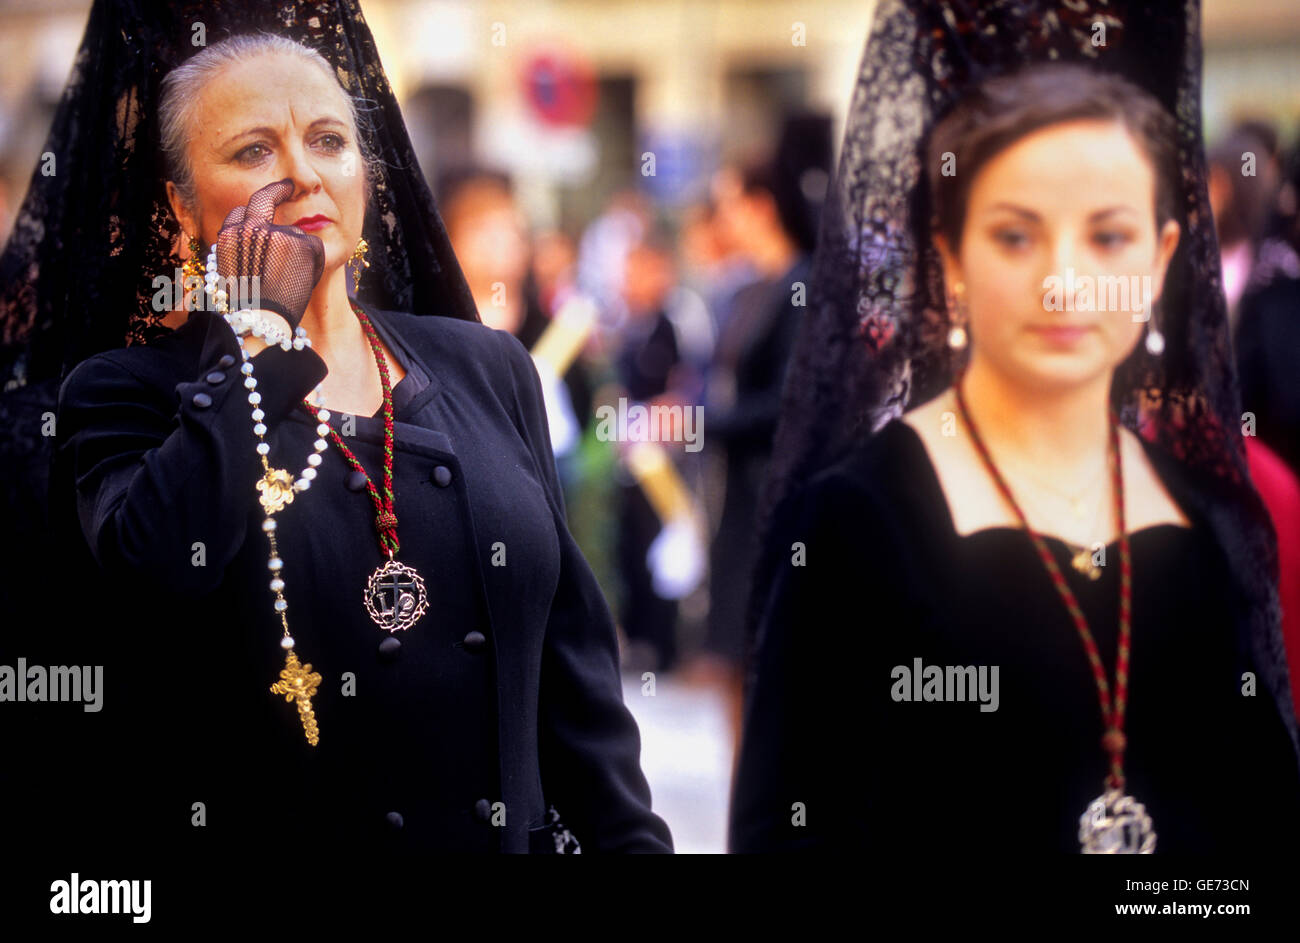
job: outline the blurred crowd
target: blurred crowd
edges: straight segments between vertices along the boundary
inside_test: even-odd
[[[741,665],[745,652],[743,620],[753,548],[754,515],[779,412],[782,382],[807,294],[811,255],[831,169],[831,118],[820,114],[797,114],[786,119],[772,153],[718,168],[711,176],[707,198],[665,211],[635,186],[615,191],[581,232],[532,231],[506,175],[481,168],[443,173],[435,184],[441,212],[484,323],[511,332],[532,350],[564,306],[582,298],[597,312],[578,353],[546,390],[554,451],[565,491],[570,526],[605,591],[619,625],[626,672],[676,673],[689,681],[716,686],[725,694],[734,730],[740,726]],[[654,493],[666,486],[639,473],[629,447],[637,433],[597,421],[603,406],[617,412],[621,400],[625,411],[636,404],[700,416],[695,445],[675,417],[646,433],[667,456],[672,487],[688,495],[686,520],[668,520]]]
[[[1300,473],[1300,291],[1300,145],[1293,146],[1288,154],[1280,150],[1278,131],[1268,121],[1245,121],[1238,124],[1208,149],[1210,199],[1220,246],[1224,288],[1241,389],[1243,410],[1253,416],[1255,436],[1288,465],[1293,472]]]

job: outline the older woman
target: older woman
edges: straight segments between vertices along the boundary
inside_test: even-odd
[[[162,782],[135,782],[149,797],[136,811],[179,852],[201,853],[212,844],[273,839],[289,820],[308,837],[428,851],[552,851],[579,843],[585,852],[670,852],[671,835],[651,809],[635,724],[622,702],[614,626],[599,588],[566,527],[537,374],[525,349],[509,334],[455,318],[380,309],[350,296],[345,271],[364,272],[358,247],[376,174],[352,102],[321,55],[285,37],[243,34],[208,47],[167,75],[158,112],[172,209],[200,261],[211,252],[209,300],[187,296],[188,318],[162,340],[95,355],[72,370],[59,392],[59,460],[68,470],[84,538],[102,569],[124,587],[122,622],[161,626],[139,642],[132,694],[151,746],[175,751],[154,772]],[[258,292],[248,313],[236,308],[228,276],[250,276]]]

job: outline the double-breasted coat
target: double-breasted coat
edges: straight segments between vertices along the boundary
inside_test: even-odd
[[[551,804],[586,852],[671,852],[670,830],[655,813],[639,762],[640,734],[622,699],[615,628],[605,599],[567,528],[539,381],[528,352],[514,336],[478,323],[362,307],[407,373],[394,388],[393,487],[401,561],[421,573],[429,609],[411,629],[390,634],[371,620],[362,601],[368,577],[383,562],[370,495],[332,443],[312,485],[275,516],[287,620],[299,657],[323,677],[313,701],[320,743],[308,745],[296,707],[270,691],[285,662],[257,484],[263,473],[235,335],[219,314],[200,312],[159,342],[97,354],[70,371],[60,390],[55,482],[65,482],[83,538],[105,587],[96,629],[106,656],[105,736],[131,738],[133,761],[107,773],[97,790],[136,834],[158,835],[178,854],[233,842],[286,840],[286,822],[308,835],[378,847],[439,851],[542,852],[554,849],[546,813]],[[299,477],[317,437],[315,416],[300,404],[328,371],[318,353],[269,347],[252,358],[271,464]],[[383,482],[383,412],[358,417],[346,442],[378,487]]]

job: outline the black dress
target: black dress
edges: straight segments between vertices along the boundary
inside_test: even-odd
[[[671,851],[669,829],[650,809],[649,789],[639,766],[639,733],[622,700],[614,624],[599,587],[567,529],[537,375],[525,348],[511,335],[469,322],[365,308],[407,375],[394,388],[394,481],[401,561],[417,569],[428,588],[429,610],[413,628],[391,635],[371,621],[362,602],[367,578],[382,561],[370,498],[332,444],[311,487],[276,516],[289,624],[300,657],[324,678],[314,701],[321,742],[309,747],[294,706],[269,691],[284,664],[255,482],[262,474],[234,334],[216,315],[201,312],[158,343],[93,356],[70,373],[61,390],[56,500],[79,516],[80,531],[106,579],[88,630],[101,636],[107,660],[103,735],[108,740],[86,825],[116,817],[133,837],[159,839],[179,855],[205,854],[210,847],[275,841],[288,825],[311,840],[420,851],[554,851],[546,807],[554,805],[585,851]],[[316,418],[298,404],[327,372],[316,352],[269,348],[253,358],[273,465],[299,475],[316,437]],[[383,412],[357,418],[348,445],[378,485],[382,480]],[[194,802],[204,802],[206,826],[193,826]]]
[[[630,641],[648,643],[655,653],[654,671],[671,671],[677,663],[677,601],[661,597],[656,591],[647,556],[649,549],[662,527],[658,514],[638,483],[629,476],[618,487],[619,515],[616,553],[623,586],[619,609],[620,624]],[[616,359],[617,376],[626,389],[629,401],[649,407],[650,401],[668,391],[673,369],[681,361],[674,325],[662,309],[657,314],[639,321],[629,321],[624,330],[623,345]]]
[[[803,541],[806,566],[783,565],[766,601],[732,807],[731,838],[734,851],[846,848],[890,852],[1078,853],[1078,817],[1103,788],[1107,765],[1097,690],[1078,635],[1027,534],[1001,526],[959,536],[923,442],[910,426],[895,418],[845,460],[815,478],[801,499],[782,509],[776,533],[784,548]],[[1243,696],[1243,673],[1253,669],[1230,624],[1225,563],[1207,527],[1194,517],[1192,529],[1164,523],[1132,533],[1132,644],[1125,766],[1128,793],[1145,805],[1158,836],[1157,852],[1292,848],[1300,831],[1300,774],[1274,700],[1261,685],[1255,696]],[[1079,601],[1112,679],[1118,629],[1118,544],[1109,545],[1102,577],[1094,582],[1072,568],[1065,544],[1047,540]],[[913,669],[928,666],[970,666],[999,667],[996,710],[983,710],[974,691],[963,701],[898,701],[896,666]],[[1175,467],[1159,462],[1166,482]]]
[[[718,526],[710,547],[710,604],[705,648],[737,665],[745,654],[744,619],[757,543],[754,512],[771,456],[773,438],[780,413],[782,387],[804,309],[793,303],[791,285],[808,280],[811,259],[801,255],[781,277],[743,289],[737,296],[731,317],[723,329],[713,380],[724,385],[723,403],[707,403],[708,446],[719,451],[725,467],[725,486]]]

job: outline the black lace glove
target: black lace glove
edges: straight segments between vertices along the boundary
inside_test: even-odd
[[[253,282],[241,290],[238,277],[257,277],[258,298],[246,293],[242,300],[252,306],[274,312],[285,318],[291,329],[298,327],[324,266],[324,245],[320,238],[297,227],[272,224],[275,207],[293,194],[294,186],[290,177],[268,185],[252,194],[247,205],[234,208],[225,219],[217,239],[217,266],[220,277],[237,279],[229,289],[231,310],[236,310],[236,290],[251,293]]]

